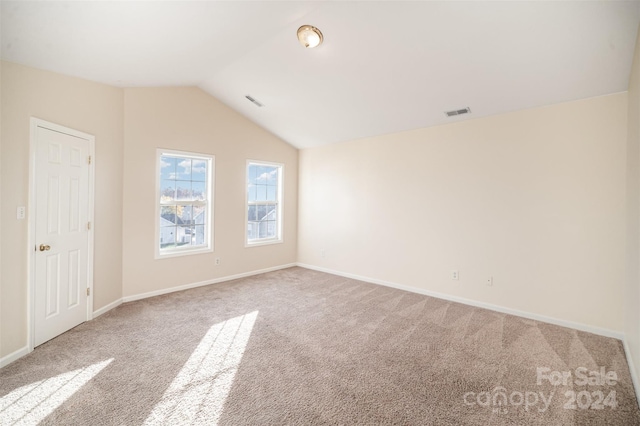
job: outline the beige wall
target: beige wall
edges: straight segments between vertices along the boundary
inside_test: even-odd
[[[295,262],[297,247],[297,185],[298,151],[197,88],[142,88],[125,90],[124,222],[123,273],[124,296],[130,296]],[[157,148],[174,149],[215,155],[215,205],[214,212],[215,252],[210,253],[154,260],[155,214],[155,162]],[[245,171],[247,159],[284,163],[284,244],[245,248]],[[214,260],[217,256],[221,258],[221,265],[215,267]]]
[[[1,74],[1,105],[2,109],[1,126],[2,149],[1,160],[2,201],[1,206],[1,238],[2,265],[0,287],[1,293],[0,358],[27,345],[27,220],[16,220],[16,207],[28,205],[28,188],[30,117],[35,117],[91,134],[95,136],[96,163],[95,170],[95,250],[94,309],[98,309],[122,297],[122,264],[120,255],[122,244],[122,166],[123,144],[123,90],[75,78],[9,63],[3,62]]]
[[[627,154],[627,275],[625,301],[625,335],[632,357],[632,361],[635,366],[638,381],[640,382],[640,249],[640,32],[636,43],[635,52],[629,85],[628,98],[628,131]]]
[[[2,149],[2,79],[2,65],[0,62],[0,360],[4,354],[3,349],[2,327],[3,315],[3,292],[2,277],[2,245],[1,243],[3,239],[2,236],[2,206],[4,203],[2,196],[2,156],[3,158]]]
[[[199,89],[191,88],[149,89],[120,89],[10,63],[3,62],[1,69],[1,194],[0,225],[2,262],[0,290],[0,358],[27,345],[27,222],[15,219],[16,206],[28,205],[29,119],[33,116],[94,135],[96,139],[95,268],[94,309],[99,309],[127,295],[134,295],[295,262],[297,238],[297,150],[245,119]],[[216,155],[215,253],[158,260],[153,259],[154,223],[155,147],[210,153]],[[244,179],[246,158],[285,163],[285,217],[284,243],[278,245],[244,248]],[[214,266],[214,257],[222,258],[221,266]]]
[[[626,93],[305,150],[299,152],[196,88],[120,89],[9,63],[1,65],[0,176],[0,248],[2,267],[0,271],[0,358],[26,345],[26,254],[27,222],[15,220],[15,208],[28,202],[29,118],[33,116],[96,135],[95,310],[129,296],[295,262],[299,262],[378,279],[626,333],[640,371],[639,288],[640,160],[640,55],[636,52],[628,102]],[[215,253],[154,260],[155,156],[156,147],[208,153],[216,155]],[[246,158],[285,163],[285,243],[271,246],[244,248],[244,186]],[[452,268],[460,271],[460,281],[449,280]],[[488,275],[495,277],[492,288],[483,284]],[[215,256],[223,259],[220,266],[213,265]]]
[[[619,332],[623,330],[623,296],[625,277],[625,208],[627,94],[623,93],[452,124],[303,150],[300,154],[299,262],[325,268],[404,285]],[[459,269],[460,281],[450,280],[450,270]],[[493,276],[494,286],[484,285],[488,277]]]

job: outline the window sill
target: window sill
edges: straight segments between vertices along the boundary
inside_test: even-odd
[[[204,248],[189,250],[179,250],[164,252],[156,252],[155,257],[156,260],[161,259],[177,257],[200,254],[211,253],[214,251],[212,247],[208,247]]]
[[[258,240],[251,242],[245,242],[245,248],[260,246],[268,245],[277,244],[283,243],[283,239],[268,239],[263,240]]]

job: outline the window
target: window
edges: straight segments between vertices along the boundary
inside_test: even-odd
[[[282,242],[282,193],[283,165],[253,161],[247,161],[247,173],[246,242],[247,246]]]
[[[156,258],[207,252],[213,251],[212,229],[214,157],[209,155],[165,150],[157,150],[157,171]]]

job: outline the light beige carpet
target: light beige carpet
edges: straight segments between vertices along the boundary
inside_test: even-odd
[[[300,268],[292,268],[258,276],[127,303],[40,346],[33,353],[0,370],[0,424],[98,425],[187,424],[262,425],[278,424],[501,425],[640,425],[640,416],[621,342],[582,332]],[[593,381],[583,385],[583,374]],[[601,381],[597,376],[603,367],[605,374]]]

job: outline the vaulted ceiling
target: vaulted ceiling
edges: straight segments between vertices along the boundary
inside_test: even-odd
[[[594,1],[468,2],[336,1],[308,2],[284,1],[226,1],[20,2],[1,1],[1,59],[122,87],[195,85],[298,148],[302,148],[413,129],[627,90],[640,13],[640,2]],[[305,49],[297,42],[296,29],[306,23],[322,29],[325,43],[314,49]],[[443,112],[470,106],[471,114],[448,119]],[[248,94],[265,105],[258,107],[246,99]]]

